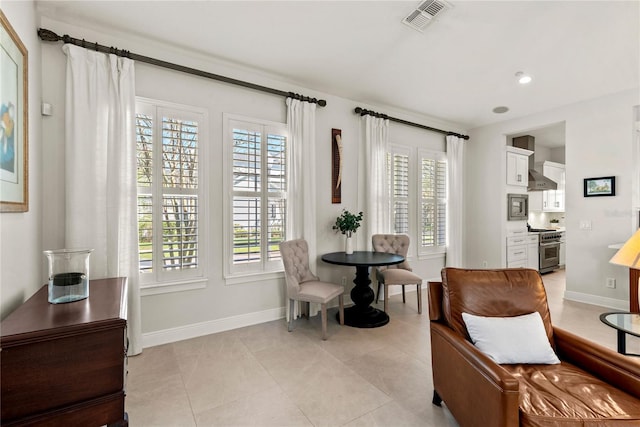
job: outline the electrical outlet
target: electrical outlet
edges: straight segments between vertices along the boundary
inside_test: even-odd
[[[342,276],[341,282],[342,286],[346,286],[346,276]]]
[[[485,261],[482,261],[482,266],[483,268],[487,268],[488,267],[488,263],[485,259]]]
[[[616,279],[614,278],[607,278],[606,281],[606,287],[609,288],[615,289],[616,287]]]

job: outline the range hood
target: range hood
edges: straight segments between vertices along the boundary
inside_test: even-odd
[[[549,178],[545,176],[534,168],[535,162],[535,137],[528,135],[523,136],[512,138],[512,145],[515,147],[526,149],[534,153],[529,157],[528,182],[527,190],[532,191],[557,190],[557,183]]]

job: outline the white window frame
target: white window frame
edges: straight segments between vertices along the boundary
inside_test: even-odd
[[[391,232],[395,234],[394,201],[395,203],[393,168],[393,155],[409,156],[409,169],[408,173],[409,181],[409,191],[408,202],[409,206],[408,229],[407,233],[410,237],[411,243],[407,256],[408,260],[415,256],[419,259],[436,259],[443,258],[446,253],[446,244],[423,248],[421,236],[422,212],[422,186],[421,175],[422,159],[426,158],[446,162],[446,153],[393,143],[388,145],[386,169],[388,179],[389,213]],[[447,203],[446,199],[438,199],[442,202]],[[445,227],[445,243],[447,236],[447,231]],[[449,178],[445,175],[445,181]]]
[[[412,206],[415,202],[415,191],[414,178],[415,163],[411,148],[404,146],[393,144],[389,144],[387,153],[388,157],[387,169],[387,178],[389,189],[389,215],[391,232],[396,233],[395,226],[394,206],[396,201],[403,201],[407,203],[407,229],[406,233],[414,240],[415,230],[414,225],[415,221],[414,216],[414,210]],[[395,155],[406,156],[408,160],[408,170],[407,174],[408,192],[407,197],[396,197],[395,191],[395,164],[394,159]],[[410,249],[413,249],[411,244]]]
[[[283,265],[280,259],[269,261],[264,255],[264,248],[260,262],[244,264],[233,264],[233,203],[234,195],[242,196],[241,192],[234,191],[233,184],[233,130],[236,125],[244,129],[259,132],[264,136],[269,132],[285,136],[289,144],[289,138],[287,124],[238,115],[223,113],[223,120],[223,186],[225,194],[223,209],[223,233],[224,251],[223,249],[225,283],[229,285],[241,283],[248,283],[272,279],[283,278]],[[263,185],[260,192],[261,203],[264,208],[268,193],[267,189]],[[266,156],[261,156],[262,165],[261,170],[266,170]],[[280,195],[287,200],[287,190]],[[261,207],[261,214],[266,215],[266,210]],[[286,184],[288,191],[288,181]]]
[[[421,231],[422,217],[422,181],[421,183],[422,163],[423,159],[427,159],[434,160],[438,162],[447,162],[446,152],[442,152],[430,150],[418,149],[416,173],[416,180],[418,187],[416,198],[416,207],[418,222],[416,236],[416,247],[420,258],[428,258],[434,256],[441,256],[446,254],[448,231],[449,224],[445,224],[445,244],[443,245],[426,246],[422,246],[422,240],[420,235]],[[447,210],[449,207],[447,198],[448,184],[448,177],[445,169],[445,198],[436,198],[436,208],[439,203],[445,203]],[[439,216],[436,212],[436,221]],[[436,230],[439,227],[436,222]],[[437,234],[435,237],[437,242]]]
[[[153,260],[161,260],[162,238],[161,228],[162,220],[162,195],[170,192],[163,191],[161,175],[162,150],[155,147],[160,147],[162,136],[162,116],[194,121],[198,122],[198,188],[194,190],[180,189],[179,193],[198,195],[198,267],[191,269],[164,271],[161,266],[155,265],[152,272],[140,273],[141,296],[204,288],[207,280],[208,246],[207,242],[209,217],[208,197],[205,191],[207,184],[208,152],[207,148],[209,137],[208,111],[203,108],[141,97],[136,97],[136,114],[142,113],[153,117],[153,175],[151,190],[153,201]]]

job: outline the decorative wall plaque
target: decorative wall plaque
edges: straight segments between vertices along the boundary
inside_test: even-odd
[[[341,191],[342,177],[343,147],[341,133],[341,129],[332,129],[332,199],[332,203],[337,204],[341,203]]]

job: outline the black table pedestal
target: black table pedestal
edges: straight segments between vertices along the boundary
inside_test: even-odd
[[[353,282],[356,286],[350,291],[351,298],[355,305],[344,309],[345,318],[344,323],[349,326],[363,328],[373,328],[386,325],[389,321],[389,316],[383,311],[371,306],[371,304],[374,300],[374,292],[369,285],[371,281],[369,277],[369,271],[370,267],[384,266],[398,264],[404,261],[404,257],[396,254],[382,252],[356,251],[351,254],[347,254],[344,252],[337,252],[326,254],[321,257],[323,261],[331,264],[351,266],[356,266],[356,276]]]
[[[344,309],[345,321],[345,325],[362,328],[373,328],[383,326],[389,322],[389,316],[383,311],[371,306],[371,304],[374,300],[374,292],[370,286],[371,281],[369,278],[369,266],[356,266],[356,276],[354,282],[356,286],[350,291],[351,298],[355,305]],[[337,317],[339,321],[339,312]]]

